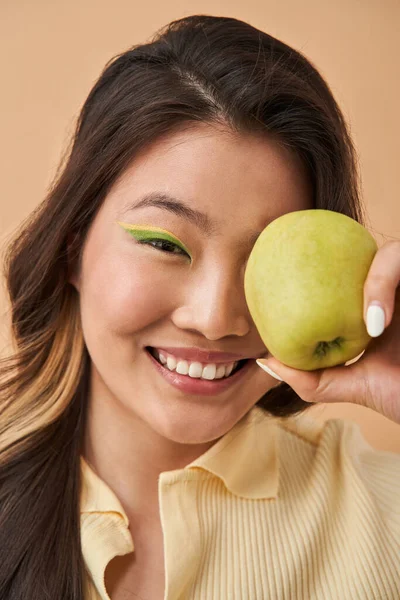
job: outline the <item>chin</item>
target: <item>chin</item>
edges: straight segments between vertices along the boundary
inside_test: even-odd
[[[165,438],[176,443],[193,445],[198,444],[204,444],[215,441],[231,430],[234,426],[253,406],[239,407],[233,405],[225,406],[220,406],[217,411],[215,406],[205,406],[200,409],[198,405],[174,406],[171,404],[163,410],[160,409],[152,412],[147,416],[146,420],[153,430]]]

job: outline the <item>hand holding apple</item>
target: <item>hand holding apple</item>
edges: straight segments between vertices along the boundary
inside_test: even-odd
[[[354,220],[339,213],[318,209],[288,213],[273,221],[261,234],[251,252],[245,274],[245,294],[249,309],[260,335],[273,358],[257,363],[266,364],[306,402],[351,402],[369,407],[400,424],[400,298],[396,293],[400,280],[400,240],[388,242],[378,249],[375,241],[366,229]],[[385,310],[380,329],[367,331],[367,310],[372,302],[375,306],[369,314],[374,317],[379,305]],[[347,366],[339,366],[360,355],[365,350],[361,358]]]

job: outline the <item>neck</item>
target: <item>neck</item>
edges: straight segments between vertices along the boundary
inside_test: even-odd
[[[89,396],[85,431],[81,454],[95,472],[116,494],[128,516],[130,521],[138,516],[159,519],[158,486],[158,476],[165,471],[180,469],[194,461],[218,440],[200,444],[183,444],[168,439],[160,435],[132,411],[127,411],[120,402],[103,392],[95,391],[93,387]]]

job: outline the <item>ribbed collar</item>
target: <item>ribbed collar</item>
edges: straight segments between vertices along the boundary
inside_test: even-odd
[[[184,468],[188,470],[201,468],[219,477],[230,492],[241,497],[251,499],[261,499],[274,498],[278,495],[279,477],[277,442],[277,421],[258,407],[253,407],[236,425],[213,446],[197,459]]]

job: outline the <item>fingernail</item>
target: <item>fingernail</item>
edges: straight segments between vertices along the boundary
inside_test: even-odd
[[[266,365],[262,363],[261,363],[257,360],[256,359],[256,363],[265,371],[269,374],[276,379],[280,381],[284,381],[275,373]]]
[[[368,334],[372,337],[377,337],[383,333],[385,326],[385,314],[383,308],[379,305],[374,303],[369,305],[367,312],[367,328]]]

